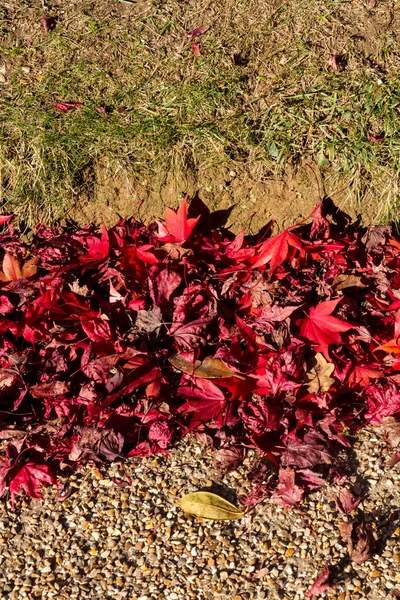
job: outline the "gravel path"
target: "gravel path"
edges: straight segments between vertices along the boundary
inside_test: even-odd
[[[373,429],[362,433],[352,456],[359,469],[350,481],[363,498],[361,508],[366,521],[372,523],[377,541],[375,554],[371,560],[361,565],[349,563],[346,546],[338,532],[339,515],[333,500],[334,490],[327,484],[322,491],[309,495],[299,511],[282,509],[266,501],[249,511],[242,520],[230,523],[202,521],[185,516],[177,506],[179,498],[190,491],[213,485],[215,491],[224,491],[227,498],[234,501],[249,490],[246,473],[257,458],[251,455],[239,470],[222,476],[210,450],[202,447],[194,440],[180,444],[170,455],[135,460],[124,467],[132,482],[126,487],[118,487],[112,478],[127,480],[121,466],[116,464],[100,470],[89,467],[69,480],[73,493],[64,501],[57,501],[53,490],[45,490],[45,501],[18,499],[14,512],[9,503],[0,503],[0,592],[2,598],[113,599],[143,600],[158,599],[176,600],[191,599],[282,599],[299,600],[306,597],[315,576],[327,562],[332,565],[337,585],[322,596],[340,600],[383,599],[400,596],[400,463],[394,468],[386,467],[387,450],[384,438]]]

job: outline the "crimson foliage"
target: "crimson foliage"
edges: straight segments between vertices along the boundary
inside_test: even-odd
[[[225,467],[236,468],[250,447],[258,450],[269,459],[253,476],[256,485],[246,504],[254,504],[268,493],[284,507],[301,501],[305,491],[321,486],[326,476],[338,473],[335,456],[350,444],[350,435],[366,423],[378,424],[382,418],[400,414],[400,344],[400,245],[387,226],[363,230],[355,225],[331,224],[325,217],[322,201],[313,209],[312,222],[265,239],[261,234],[250,239],[215,226],[217,218],[199,203],[200,216],[188,219],[186,199],[176,213],[168,208],[164,223],[147,225],[126,219],[97,236],[93,227],[80,230],[38,227],[31,244],[24,244],[6,216],[0,217],[3,271],[0,275],[0,438],[8,441],[6,456],[0,465],[0,495],[9,490],[13,499],[22,490],[32,497],[40,497],[40,483],[56,483],[55,472],[91,461],[109,461],[128,456],[165,452],[175,441],[190,432],[212,440]],[[319,355],[335,367],[328,380],[309,389],[306,374]],[[265,485],[271,469],[277,472],[275,484]]]

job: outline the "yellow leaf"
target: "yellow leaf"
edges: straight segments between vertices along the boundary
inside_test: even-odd
[[[17,259],[10,253],[6,250],[3,260],[3,269],[4,275],[6,279],[2,278],[3,281],[11,281],[15,282],[22,277],[21,267]]]
[[[207,379],[227,378],[236,377],[244,381],[245,377],[237,373],[228,367],[221,361],[212,357],[207,357],[202,361],[198,360],[194,363],[190,362],[178,354],[170,359],[172,365],[179,370],[194,376]]]
[[[330,377],[336,367],[333,363],[329,363],[321,353],[317,353],[308,363],[309,370],[306,374],[306,382],[308,382],[308,386],[307,388],[310,393],[319,393],[328,391],[331,386],[335,381],[334,379]]]
[[[244,515],[243,511],[242,511],[223,498],[215,494],[208,492],[194,492],[183,497],[180,502],[181,507],[185,513],[201,518],[215,520],[234,520],[242,518]]]

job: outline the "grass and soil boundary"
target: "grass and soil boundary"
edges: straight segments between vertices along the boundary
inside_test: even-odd
[[[181,193],[200,191],[203,199],[214,209],[235,205],[231,221],[242,226],[257,211],[255,230],[272,216],[283,226],[307,214],[324,191],[351,215],[361,213],[366,222],[396,220],[398,207],[400,102],[398,33],[400,29],[400,10],[394,2],[379,2],[370,10],[365,0],[346,2],[319,0],[254,0],[250,2],[128,2],[75,0],[67,4],[53,0],[44,10],[42,0],[15,2],[5,0],[0,9],[1,67],[0,124],[1,202],[4,212],[15,212],[28,223],[68,216],[82,222],[105,218],[110,224],[117,214],[133,214],[140,204],[140,218],[147,220],[162,213],[164,204],[177,205]],[[186,32],[201,25],[211,26],[200,40],[200,56],[195,56]],[[64,113],[55,109],[56,102],[78,102],[83,106]],[[55,17],[53,30],[48,32],[39,21],[47,14]]]

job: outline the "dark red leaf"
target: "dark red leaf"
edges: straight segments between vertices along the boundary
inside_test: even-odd
[[[216,458],[221,467],[229,472],[237,469],[237,467],[241,465],[245,457],[245,453],[244,448],[240,447],[229,447],[218,450],[216,454]]]

